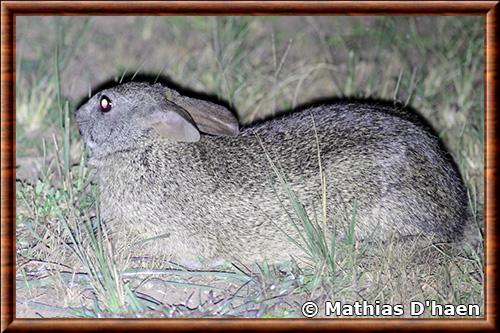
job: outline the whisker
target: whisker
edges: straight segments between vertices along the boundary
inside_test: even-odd
[[[131,79],[132,82],[138,73],[142,68],[146,61],[147,60],[143,60],[141,64],[140,64],[138,68],[133,75]]]

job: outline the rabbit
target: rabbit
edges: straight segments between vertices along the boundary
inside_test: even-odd
[[[384,241],[393,238],[428,236],[439,242],[453,242],[461,237],[468,213],[466,190],[456,164],[429,127],[402,108],[373,102],[340,101],[283,114],[270,119],[243,126],[227,108],[208,101],[187,97],[159,83],[129,82],[98,92],[76,111],[76,121],[81,135],[89,151],[89,164],[96,168],[102,219],[117,231],[134,230],[150,238],[157,237],[149,249],[155,253],[167,253],[178,262],[199,264],[221,259],[234,262],[249,263],[262,262],[277,263],[291,259],[308,260],[303,229],[294,210],[292,193],[301,204],[311,219],[322,217],[323,183],[326,189],[327,229],[345,238],[347,228],[353,223],[355,239]],[[324,177],[324,184],[320,175],[320,166]]]

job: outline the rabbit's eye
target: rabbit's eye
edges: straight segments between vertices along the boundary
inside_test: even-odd
[[[110,99],[105,95],[103,95],[100,100],[100,109],[102,112],[106,112],[110,111],[113,105]]]

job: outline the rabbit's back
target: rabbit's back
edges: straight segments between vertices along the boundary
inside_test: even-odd
[[[243,128],[239,137],[231,143],[221,143],[217,137],[207,141],[213,144],[212,154],[213,172],[221,172],[220,184],[222,193],[235,193],[225,202],[231,202],[225,213],[230,217],[237,207],[243,208],[237,219],[230,218],[228,223],[238,220],[239,225],[260,226],[267,224],[274,234],[286,233],[285,237],[271,236],[268,241],[285,240],[289,234],[298,239],[288,215],[292,215],[298,223],[289,195],[276,179],[275,171],[269,165],[275,164],[308,212],[310,219],[321,215],[321,187],[319,169],[320,162],[326,178],[328,218],[330,225],[335,223],[341,234],[354,220],[357,238],[385,239],[392,236],[410,236],[421,235],[434,237],[437,241],[449,241],[459,237],[467,217],[467,202],[465,189],[458,170],[451,157],[428,127],[412,114],[403,110],[373,104],[339,103],[284,115],[275,119]],[[258,246],[250,241],[249,247]],[[261,242],[265,235],[256,238]]]

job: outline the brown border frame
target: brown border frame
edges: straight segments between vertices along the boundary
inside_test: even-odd
[[[497,286],[497,260],[495,256],[498,245],[496,215],[497,136],[497,98],[494,93],[498,90],[497,80],[498,58],[496,38],[498,34],[498,1],[320,1],[177,1],[167,2],[153,1],[79,2],[49,1],[6,1],[1,3],[1,212],[1,331],[98,331],[107,330],[114,331],[137,330],[145,328],[149,331],[224,330],[261,329],[278,331],[287,330],[335,329],[346,330],[398,330],[402,329],[423,330],[442,329],[476,331],[497,331],[497,301],[495,293]],[[419,15],[480,15],[485,17],[485,167],[485,208],[486,250],[485,319],[334,319],[120,319],[15,319],[15,140],[14,84],[15,80],[15,15],[48,15],[243,15]]]

